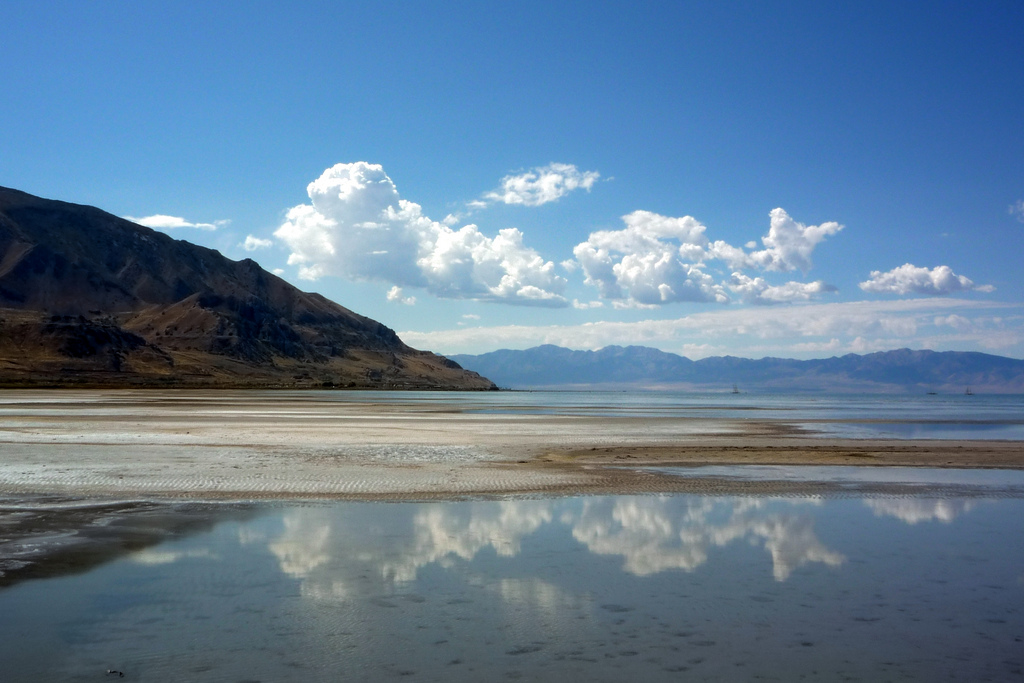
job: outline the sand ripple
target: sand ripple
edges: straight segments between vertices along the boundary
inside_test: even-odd
[[[892,442],[813,439],[771,421],[642,417],[484,414],[460,396],[383,398],[376,395],[270,392],[13,391],[0,393],[0,495],[56,494],[70,496],[206,498],[428,497],[543,492],[562,493],[706,491],[813,492],[829,490],[823,483],[692,480],[657,473],[647,466],[717,464],[805,464],[1024,467],[1024,446],[1019,442]],[[879,485],[879,489],[899,494],[898,487]]]

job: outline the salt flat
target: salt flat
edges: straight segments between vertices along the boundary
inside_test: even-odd
[[[833,439],[809,432],[796,420],[725,411],[722,418],[661,407],[648,411],[611,404],[565,404],[554,410],[542,409],[545,401],[525,401],[518,395],[357,392],[70,390],[28,390],[0,392],[0,491],[4,496],[51,495],[67,497],[228,499],[414,497],[545,492],[556,493],[720,490],[724,486],[790,491],[801,482],[744,482],[703,478],[689,482],[644,467],[648,465],[768,464],[875,465],[1024,468],[1024,448],[1020,441]]]

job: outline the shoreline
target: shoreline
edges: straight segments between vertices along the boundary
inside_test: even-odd
[[[602,414],[587,414],[594,406],[570,406],[547,412],[530,403],[474,393],[449,396],[352,393],[343,396],[313,392],[191,391],[177,392],[35,390],[0,392],[0,588],[23,580],[83,571],[124,554],[275,505],[329,504],[334,501],[423,502],[511,498],[681,494],[717,496],[851,496],[1022,497],[1024,488],[949,484],[751,479],[701,475],[686,477],[658,468],[746,465],[861,466],[1024,470],[1024,441],[861,439],[834,439],[814,433],[810,421],[708,415],[635,416],[609,408]]]
[[[1024,441],[968,440],[838,439],[815,434],[808,422],[728,417],[588,415],[577,407],[548,414],[521,403],[466,393],[442,398],[361,393],[327,396],[313,392],[192,391],[174,392],[37,390],[0,393],[0,589],[22,581],[84,571],[132,552],[277,505],[326,505],[343,501],[392,503],[633,495],[677,495],[787,497],[843,497],[1024,498],[1024,485],[993,486],[889,481],[747,479],[694,472],[692,478],[659,468],[745,465],[862,466],[1024,470]]]
[[[607,448],[598,457],[589,452],[574,462],[570,454],[548,454],[526,462],[484,462],[471,469],[470,481],[477,481],[477,486],[423,488],[421,475],[412,477],[419,484],[396,490],[312,492],[292,488],[221,491],[96,489],[74,486],[62,492],[27,490],[0,484],[0,590],[28,580],[52,578],[84,572],[118,558],[197,532],[208,531],[221,522],[251,518],[279,506],[329,505],[339,503],[439,503],[460,501],[619,496],[693,495],[714,497],[811,498],[860,498],[993,499],[1024,498],[1024,485],[997,486],[954,483],[921,483],[890,481],[748,479],[719,476],[686,477],[654,469],[681,465],[678,457],[648,458],[646,464],[601,462],[618,449]],[[681,466],[728,465],[722,459]],[[376,475],[386,477],[392,468],[376,466]],[[761,457],[758,465],[773,464],[778,460]],[[542,483],[534,478],[538,470],[549,477]],[[974,444],[986,451],[994,444]],[[961,452],[972,453],[975,449],[961,447]],[[1024,470],[1018,461],[1012,471]]]
[[[46,497],[74,501],[115,501],[222,502],[348,500],[433,500],[524,495],[559,496],[688,492],[713,494],[814,495],[851,491],[850,483],[764,479],[756,482],[707,477],[694,470],[694,477],[681,476],[686,469],[713,466],[862,467],[985,470],[1024,470],[1024,443],[1004,441],[965,441],[819,440],[815,437],[730,436],[694,437],[701,443],[608,445],[565,447],[530,447],[483,453],[467,447],[377,445],[379,452],[366,445],[371,457],[336,450],[226,444],[181,446],[152,443],[20,443],[0,440],[0,498],[10,500]],[[854,489],[865,492],[893,493],[922,492],[922,487],[866,482]],[[423,449],[429,457],[419,460],[408,456]],[[676,474],[666,474],[661,468],[679,468]]]
[[[814,432],[816,416],[804,414],[792,419],[756,414],[755,406],[734,406],[729,414],[683,407],[669,415],[620,412],[618,406],[547,404],[476,392],[439,397],[434,394],[320,394],[315,392],[209,391],[172,392],[39,390],[0,393],[0,497],[62,496],[71,499],[215,500],[400,499],[502,495],[562,495],[718,490],[724,485],[697,481],[685,484],[649,468],[715,465],[814,465],[1024,469],[1024,441],[863,438],[833,438]],[[878,419],[871,415],[851,420],[829,420],[834,424],[863,424]]]
[[[569,462],[592,465],[626,464],[643,466],[762,465],[814,465],[953,468],[1024,469],[1024,442],[995,440],[912,440],[882,439],[837,439],[815,436],[789,436],[769,439],[762,437],[709,437],[699,444],[620,446],[591,447],[551,453],[544,458],[550,462]]]

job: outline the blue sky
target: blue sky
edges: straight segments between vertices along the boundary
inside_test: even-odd
[[[238,259],[249,257],[293,283],[390,325],[411,345],[450,354],[554,343],[579,349],[638,343],[688,355],[818,357],[902,347],[983,351],[1024,358],[1024,3],[915,2],[419,3],[275,3],[21,2],[5,2],[0,58],[0,184],[39,195],[101,207]]]

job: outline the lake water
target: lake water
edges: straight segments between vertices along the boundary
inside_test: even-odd
[[[126,409],[138,408],[144,415],[175,414],[182,417],[197,413],[212,419],[220,416],[229,419],[257,411],[269,420],[338,419],[371,407],[390,407],[408,419],[433,420],[452,413],[513,418],[517,416],[553,416],[611,418],[663,418],[679,426],[686,420],[696,430],[728,433],[736,422],[753,421],[773,422],[791,426],[813,436],[851,438],[918,439],[979,439],[1024,440],[1024,395],[786,394],[610,391],[488,392],[335,391],[249,391],[163,392],[7,392],[0,397],[0,419],[17,418],[32,427],[31,418],[50,419],[68,416],[102,418],[124,416]]]
[[[89,681],[119,678],[142,681],[533,680],[1006,680],[1021,676],[1024,654],[1024,499],[1003,494],[991,496],[819,497],[618,496],[403,503],[346,502],[258,507],[202,530],[131,552],[83,573],[21,582],[0,591],[0,657],[3,681]]]
[[[698,420],[750,420],[782,422],[825,437],[916,439],[979,439],[1024,440],[1024,395],[986,395],[790,394],[667,392],[547,391],[527,392],[349,392],[311,391],[303,392],[273,392],[285,402],[322,401],[357,404],[375,403],[429,412],[439,405],[466,414],[587,416],[594,417],[653,417]]]
[[[681,477],[727,479],[750,481],[769,481],[835,483],[857,489],[866,484],[898,484],[908,488],[933,489],[944,487],[957,487],[991,495],[1024,496],[1024,470],[990,469],[948,469],[893,466],[880,467],[862,466],[835,466],[721,465],[707,465],[690,467],[653,467],[645,469]]]

